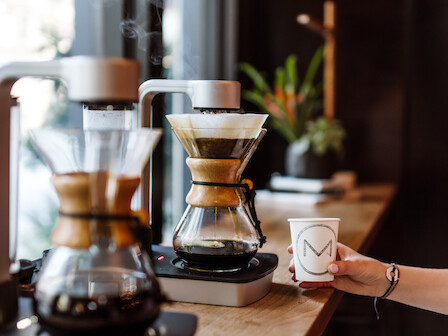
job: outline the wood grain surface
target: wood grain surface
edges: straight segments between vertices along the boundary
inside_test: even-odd
[[[374,239],[382,221],[396,193],[396,187],[391,184],[373,184],[360,186],[362,196],[360,200],[354,201],[336,201],[324,204],[314,205],[303,205],[284,202],[280,203],[263,201],[256,204],[258,215],[262,223],[263,232],[267,237],[267,242],[260,252],[276,253],[279,258],[279,264],[274,274],[271,291],[268,295],[256,302],[240,308],[186,303],[177,302],[163,307],[163,310],[193,313],[199,317],[197,335],[242,335],[246,336],[275,335],[318,335],[322,333],[335,310],[343,294],[333,289],[301,290],[292,280],[288,268],[291,257],[287,252],[287,247],[290,243],[290,236],[288,218],[297,217],[340,217],[339,241],[357,250],[365,252]]]

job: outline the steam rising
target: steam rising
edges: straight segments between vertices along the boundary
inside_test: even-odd
[[[148,0],[148,3],[153,4],[155,7],[160,8],[164,8],[164,0]]]
[[[163,53],[162,39],[162,35],[160,31],[148,32],[141,26],[137,24],[136,20],[130,19],[126,19],[120,23],[120,30],[122,35],[126,38],[133,39],[137,40],[137,45],[139,49],[146,52],[149,49],[151,53],[149,56],[151,62],[156,65],[160,65],[162,63]]]

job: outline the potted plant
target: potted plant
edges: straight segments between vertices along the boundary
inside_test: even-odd
[[[242,94],[243,98],[257,106],[261,111],[269,113],[271,126],[281,134],[289,143],[286,153],[285,166],[287,175],[297,177],[320,178],[327,178],[337,170],[337,164],[342,154],[343,148],[343,142],[346,133],[340,122],[334,118],[330,119],[319,113],[322,109],[321,97],[323,86],[322,80],[316,83],[316,74],[322,62],[324,50],[323,46],[317,49],[312,58],[304,77],[300,83],[297,68],[297,57],[293,55],[287,57],[284,67],[280,67],[276,69],[273,88],[271,88],[260,72],[254,67],[247,63],[240,63],[240,70],[250,78],[253,84],[253,88],[249,90],[243,90]]]

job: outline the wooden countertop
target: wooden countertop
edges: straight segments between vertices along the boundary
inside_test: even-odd
[[[279,264],[274,273],[272,287],[270,293],[260,300],[245,307],[230,307],[195,304],[177,302],[163,307],[163,310],[193,313],[199,317],[197,335],[242,335],[246,336],[275,335],[318,335],[322,333],[335,310],[343,294],[333,289],[302,290],[292,280],[288,268],[291,257],[285,250],[290,243],[290,236],[288,218],[297,217],[340,217],[339,241],[358,251],[365,252],[373,241],[383,218],[396,193],[396,187],[391,184],[372,184],[359,186],[362,195],[360,200],[337,201],[316,205],[300,205],[283,202],[267,201],[257,201],[256,207],[259,218],[262,224],[263,233],[267,236],[267,242],[260,252],[276,253],[279,258]]]

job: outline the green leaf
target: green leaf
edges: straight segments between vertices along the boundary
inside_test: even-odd
[[[321,97],[324,84],[322,80],[315,80],[322,62],[324,54],[324,46],[320,46],[315,52],[309,64],[303,80],[300,84],[297,66],[297,57],[293,55],[288,56],[283,67],[276,68],[274,80],[274,87],[270,87],[260,72],[247,63],[241,63],[240,68],[254,83],[254,87],[248,91],[243,91],[243,98],[253,103],[261,110],[271,115],[270,121],[271,127],[278,131],[288,142],[293,142],[299,139],[306,139],[312,148],[320,153],[325,151],[329,148],[336,151],[342,150],[342,140],[345,135],[344,128],[336,123],[330,125],[327,120],[317,122],[313,121],[317,114],[322,108],[322,101]],[[286,107],[281,98],[274,95],[280,88],[286,95],[294,94],[294,118],[286,114]],[[266,94],[271,94],[269,103],[265,102]],[[273,114],[273,103],[277,108]]]
[[[273,127],[274,128],[282,135],[284,136],[287,141],[291,143],[295,141],[296,137],[290,126],[287,125],[288,122],[286,120],[282,120],[274,117],[270,119],[270,122]]]
[[[310,88],[309,92],[308,93],[305,97],[306,97],[302,104],[302,109],[304,116],[305,120],[308,120],[314,117],[316,111],[317,112],[322,106],[322,101],[318,98],[322,94],[323,88],[323,82],[320,82],[320,83]]]
[[[295,55],[291,55],[289,56],[288,56],[285,62],[286,76],[286,81],[285,85],[291,85],[293,88],[295,94],[298,90],[298,83],[299,81],[297,71],[297,58]]]
[[[282,118],[280,118],[276,115],[272,114],[271,110],[267,107],[262,95],[253,91],[243,90],[242,93],[243,98],[257,106],[259,108],[264,112],[269,113],[270,117],[269,120],[273,128],[275,128],[279,133],[285,137],[288,142],[293,142],[297,138],[290,123],[286,118],[286,114],[279,102],[274,96],[273,101],[280,109],[283,113]]]
[[[243,90],[242,93],[242,97],[248,101],[255,105],[259,108],[264,112],[269,112],[269,110],[267,107],[263,97],[261,94],[256,92],[247,90]]]
[[[309,123],[308,128],[308,136],[311,142],[313,150],[317,155],[324,155],[327,151],[331,150],[337,153],[341,153],[343,148],[343,141],[345,137],[345,131],[339,121],[334,119],[329,121],[327,118],[321,116],[313,122]]]
[[[244,73],[252,80],[255,87],[258,90],[262,93],[272,93],[271,89],[261,74],[256,68],[251,65],[247,63],[240,63],[239,67],[242,72]]]
[[[315,52],[309,65],[303,81],[302,86],[300,92],[305,95],[307,95],[310,90],[313,86],[313,83],[318,69],[322,62],[323,57],[324,53],[324,46],[320,46]]]
[[[285,71],[283,68],[279,67],[276,69],[275,76],[275,87],[280,87],[283,91],[285,84]]]

